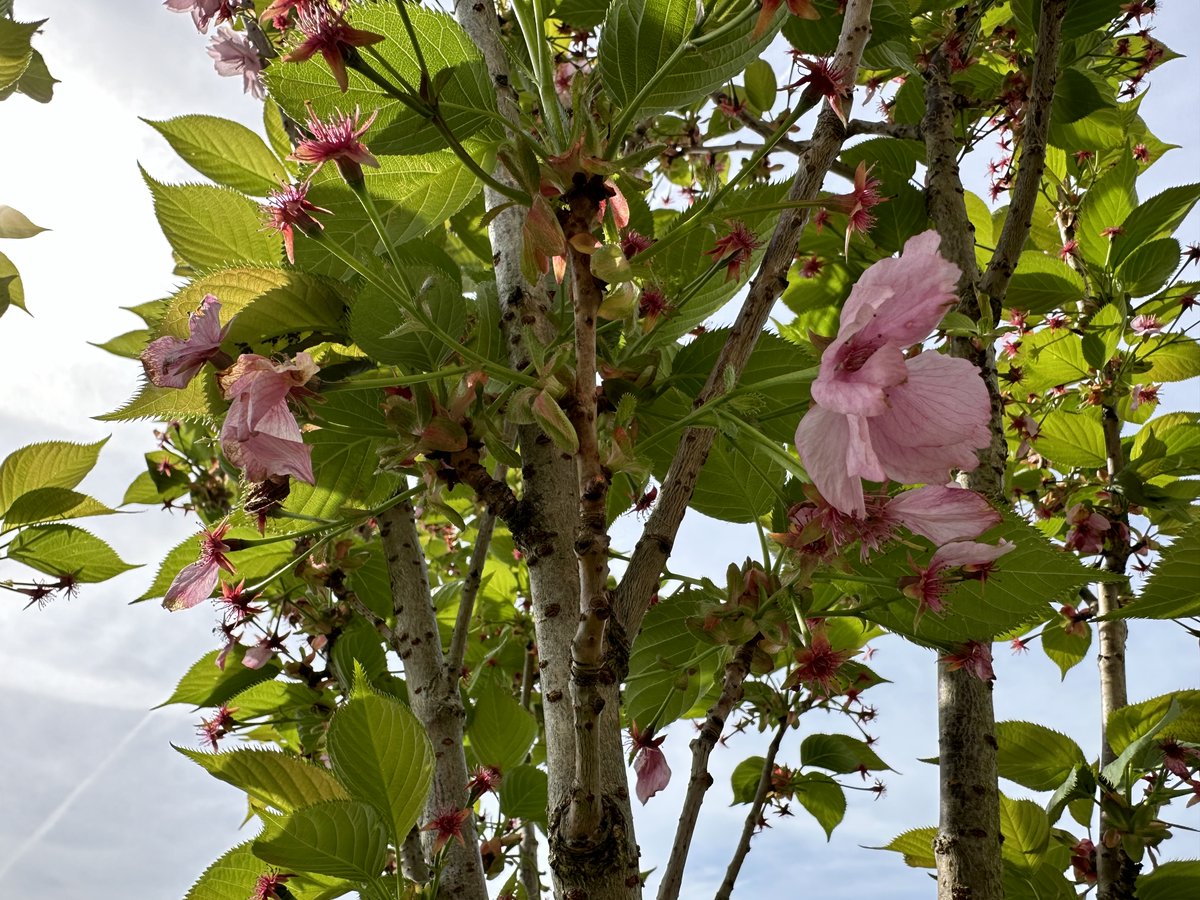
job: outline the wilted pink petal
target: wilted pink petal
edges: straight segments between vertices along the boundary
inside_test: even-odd
[[[900,493],[886,504],[886,512],[900,521],[908,530],[927,538],[937,545],[974,538],[1001,522],[1001,517],[982,495],[964,488],[939,485],[932,485]]]
[[[201,547],[198,561],[187,566],[177,575],[164,596],[163,606],[172,612],[193,607],[208,598],[216,587],[220,568],[232,574],[237,570],[225,555],[231,548],[223,540],[230,527],[228,522],[222,522],[211,530],[203,531],[200,541]]]
[[[613,192],[612,196],[604,203],[606,207],[610,207],[612,211],[614,222],[619,229],[627,228],[629,222],[630,212],[628,202],[620,190],[612,180],[607,180],[604,187]],[[605,211],[602,207],[601,217]]]
[[[242,660],[244,667],[252,669],[259,669],[273,658],[276,651],[271,638],[263,638],[255,645],[247,649]]]
[[[989,645],[976,641],[971,641],[957,647],[952,651],[940,657],[940,661],[946,664],[947,668],[952,671],[963,669],[980,680],[986,682],[995,681],[995,675],[993,670],[991,649]]]
[[[989,566],[997,559],[1013,549],[1015,544],[1002,539],[995,545],[971,541],[957,541],[945,544],[936,551],[930,563],[930,569],[961,567],[968,570],[978,570]]]
[[[208,293],[201,302],[199,309],[189,315],[189,337],[185,339],[169,336],[161,337],[150,343],[143,352],[141,358],[148,379],[157,387],[184,388],[207,362],[220,353],[220,345],[225,338],[229,328],[229,322],[222,328],[219,322],[220,303],[214,295]]]
[[[218,23],[232,19],[234,4],[227,0],[165,0],[163,5],[168,9],[175,12],[190,12],[197,28],[202,33],[206,33],[210,23],[214,18]]]
[[[637,776],[636,794],[644,806],[651,797],[668,786],[672,774],[664,754],[658,746],[647,746],[642,748],[632,765]]]
[[[258,53],[245,37],[235,32],[227,26],[221,26],[210,41],[208,53],[215,62],[214,66],[219,75],[228,77],[240,74],[243,79],[244,92],[258,99],[265,99],[266,92],[261,75],[263,65]]]
[[[267,358],[252,354],[244,354],[222,379],[225,394],[232,402],[221,431],[222,448],[231,462],[243,469],[251,481],[263,481],[273,475],[291,475],[309,483],[314,482],[311,460],[311,448],[304,444],[299,426],[287,403],[288,397],[309,393],[302,388],[319,370],[308,353],[299,353],[293,363],[276,364]]]

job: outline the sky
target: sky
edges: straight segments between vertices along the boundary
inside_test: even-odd
[[[61,83],[48,107],[17,97],[0,105],[0,203],[13,206],[52,231],[2,247],[21,270],[32,317],[10,309],[0,326],[0,458],[28,442],[53,439],[91,442],[110,436],[99,466],[83,487],[114,506],[154,445],[150,424],[112,425],[89,419],[122,405],[137,384],[137,365],[89,346],[139,326],[139,320],[120,309],[165,295],[176,286],[168,245],[159,232],[137,163],[162,182],[197,178],[139,118],[160,119],[187,113],[217,114],[259,128],[261,108],[241,93],[240,80],[218,78],[189,17],[171,14],[156,0],[16,0],[20,19],[50,18],[37,44]],[[197,530],[196,520],[155,510],[91,522],[125,559],[145,566],[39,611],[0,601],[0,632],[6,636],[0,698],[0,898],[66,900],[84,895],[101,900],[181,897],[204,868],[230,846],[251,837],[243,797],[170,749],[170,742],[195,747],[197,715],[178,707],[154,710],[192,661],[216,646],[212,616],[203,608],[171,616],[154,603],[128,605],[145,589],[165,551]],[[925,871],[906,868],[898,855],[870,850],[906,830],[936,823],[936,772],[918,759],[936,754],[936,712],[933,656],[894,639],[883,639],[873,663],[891,683],[872,690],[880,754],[892,765],[886,798],[850,791],[849,810],[831,843],[803,812],[756,837],[737,896],[779,896],[790,886],[806,883],[831,900],[869,895],[916,900],[932,890]],[[1153,84],[1142,110],[1160,139],[1185,146],[1153,167],[1143,194],[1200,179],[1200,125],[1194,87],[1200,83],[1200,9],[1191,2],[1163,3],[1156,35],[1189,59],[1173,62]],[[1072,735],[1091,757],[1098,749],[1094,654],[1060,682],[1057,670],[1040,652],[1013,658],[997,647],[996,717],[1043,722]],[[692,852],[683,896],[710,896],[724,874],[746,807],[727,807],[728,775],[740,759],[761,751],[762,738],[737,736],[712,756],[714,781]],[[1136,622],[1129,645],[1133,700],[1200,683],[1196,643],[1174,625]],[[664,747],[676,776],[670,786],[635,815],[646,867],[663,864],[686,784],[690,725],[673,728]],[[676,544],[672,568],[719,577],[728,563],[758,550],[753,533],[690,518]],[[795,765],[802,736],[815,730],[844,730],[841,720],[819,718],[787,736],[779,761]],[[1169,857],[1200,857],[1200,839],[1182,830],[1169,844]],[[1196,409],[1195,385],[1177,387],[1172,403]],[[1172,819],[1200,828],[1200,807]],[[1182,236],[1185,243],[1200,239],[1195,216]],[[632,538],[632,522],[615,541]]]

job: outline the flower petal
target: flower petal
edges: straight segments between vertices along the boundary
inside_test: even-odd
[[[927,351],[908,361],[909,381],[889,391],[890,409],[887,414],[869,419],[870,441],[888,478],[903,483],[946,483],[952,469],[972,470],[979,464],[974,451],[989,444],[990,397],[976,367],[968,361]]]
[[[886,504],[886,513],[897,518],[909,531],[927,538],[937,545],[974,538],[1001,522],[1001,517],[981,494],[957,486],[932,485],[900,493]]]
[[[194,607],[210,597],[219,579],[219,564],[214,559],[202,559],[183,568],[175,578],[164,596],[163,607],[171,612]]]
[[[865,271],[852,290],[842,312],[839,338],[855,334],[864,342],[880,341],[899,346],[913,344],[926,338],[957,299],[956,286],[961,274],[958,267],[944,259],[939,253],[940,237],[936,231],[930,230],[908,239],[900,257],[880,260]]]
[[[633,767],[637,776],[636,793],[643,806],[654,795],[668,786],[672,774],[664,754],[658,747],[648,746],[643,748],[633,762]]]

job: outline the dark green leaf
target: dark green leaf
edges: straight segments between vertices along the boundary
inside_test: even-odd
[[[819,823],[827,835],[827,840],[831,838],[833,830],[843,819],[847,805],[843,788],[832,778],[822,773],[813,772],[796,776],[793,781],[796,798]]]
[[[1200,860],[1177,860],[1161,863],[1151,872],[1140,875],[1137,881],[1137,892],[1138,900],[1179,900],[1190,895],[1200,883]]]
[[[508,817],[538,822],[545,826],[547,822],[548,808],[548,778],[545,772],[533,766],[521,765],[504,774],[499,789],[499,803],[502,814]]]
[[[822,768],[841,774],[856,772],[863,770],[881,770],[890,769],[865,742],[842,734],[812,734],[805,738],[801,745],[801,761],[803,766]]]
[[[523,762],[537,735],[537,723],[532,714],[521,706],[507,689],[491,678],[483,678],[473,692],[473,710],[467,734],[472,754],[480,764],[494,766],[504,773],[516,768]]]

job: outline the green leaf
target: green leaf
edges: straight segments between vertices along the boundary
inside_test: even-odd
[[[886,193],[890,194],[901,186],[909,184],[909,180],[914,176],[918,162],[923,162],[925,157],[924,147],[919,142],[886,137],[870,138],[842,151],[840,160],[848,166],[857,167],[861,162],[871,168],[872,175],[880,180],[884,186]],[[991,244],[990,215],[988,221],[989,225],[986,233],[977,235],[978,240]]]
[[[407,372],[432,372],[439,368],[453,351],[435,336],[425,331],[395,296],[368,284],[360,293],[353,306],[350,321],[350,332],[356,344],[371,358],[383,364],[400,366]],[[461,286],[450,279],[430,271],[421,288],[418,299],[406,296],[407,304],[419,304],[437,325],[453,337],[462,338],[466,329],[471,303],[463,297]],[[413,326],[411,331],[396,333],[405,324]]]
[[[929,221],[923,193],[905,182],[891,189],[892,196],[888,202],[876,208],[876,221],[869,233],[871,240],[887,254],[899,252],[909,238],[926,229]]]
[[[278,236],[264,232],[262,216],[256,203],[229,188],[195,184],[169,185],[158,182],[142,169],[142,175],[152,194],[156,216],[164,234],[177,255],[194,268],[215,268],[241,262],[275,265],[281,260],[281,243]]]
[[[1114,105],[1112,100],[1102,96],[1094,81],[1083,72],[1074,68],[1066,68],[1060,72],[1055,88],[1051,116],[1052,121],[1067,123],[1076,121],[1103,107],[1110,107]]]
[[[253,196],[264,196],[270,191],[278,188],[288,175],[283,165],[262,139],[246,126],[230,120],[206,115],[186,115],[162,121],[143,120],[162,135],[182,159],[203,175],[215,182]]]
[[[1152,570],[1139,596],[1133,602],[1110,614],[1106,618],[1174,619],[1200,615],[1200,523],[1196,523],[1181,535],[1164,551]]]
[[[1184,381],[1200,375],[1200,342],[1175,335],[1152,336],[1144,339],[1137,352],[1137,360],[1151,362],[1151,370],[1139,377],[1139,381],[1173,382]]]
[[[1082,751],[1069,737],[1039,724],[1019,721],[1006,721],[995,724],[995,735],[997,743],[997,767],[1001,776],[1036,791],[1054,790],[1067,778],[1075,767],[1087,764]]]
[[[1066,263],[1054,256],[1036,251],[1026,251],[1019,257],[1017,267],[1008,288],[1004,304],[1012,308],[1021,309],[1034,314],[1045,314],[1057,308],[1072,306],[1083,297],[1084,290],[1081,278]]]
[[[239,718],[248,719],[267,717],[276,719],[289,717],[292,712],[301,713],[309,710],[322,701],[322,694],[304,683],[287,680],[269,680],[257,683],[238,692],[229,699],[228,705],[237,709]]]
[[[770,63],[763,59],[756,59],[747,66],[744,75],[744,85],[747,98],[754,107],[765,112],[770,110],[776,101],[777,93],[777,83],[774,71]]]
[[[1062,36],[1064,40],[1070,40],[1087,34],[1110,23],[1120,12],[1121,0],[1089,0],[1089,2],[1080,4],[1070,4],[1063,19],[1062,28]]]
[[[129,359],[140,359],[141,354],[153,336],[150,329],[137,329],[120,335],[102,343],[91,344],[118,357]]]
[[[31,38],[46,20],[27,23],[19,23],[8,18],[0,17],[0,91],[7,89],[21,78],[29,65],[32,53]]]
[[[931,826],[908,831],[896,837],[887,845],[883,847],[871,848],[895,851],[903,854],[906,865],[918,868],[936,868],[936,862],[933,850],[933,842],[937,834],[937,828]]]
[[[1200,183],[1169,188],[1142,203],[1130,212],[1122,223],[1123,233],[1114,238],[1112,250],[1112,265],[1117,266],[1135,250],[1153,239],[1171,235],[1186,217],[1200,197]]]
[[[244,900],[253,895],[258,877],[275,871],[272,866],[255,856],[251,848],[253,843],[249,841],[228,851],[209,867],[189,891],[184,900]],[[286,890],[297,900],[329,900],[350,890],[353,886],[324,876],[298,873],[287,881]]]
[[[318,56],[304,62],[270,67],[264,75],[272,97],[296,122],[308,121],[308,103],[319,118],[326,118],[336,110],[345,113],[378,111],[376,121],[363,139],[377,156],[428,153],[448,146],[433,124],[354,70],[348,71],[349,89],[343,93],[327,64]],[[500,136],[500,130],[488,114],[496,109],[496,93],[474,43],[451,16],[415,4],[407,11],[434,84],[438,84],[438,105],[450,132],[462,141],[473,137],[489,141]],[[420,69],[401,16],[391,4],[355,5],[349,8],[347,21],[354,27],[392,38],[371,48],[381,54],[388,65],[413,86],[421,83]],[[380,64],[372,58],[370,64],[379,70]]]
[[[796,798],[818,822],[827,834],[827,840],[831,839],[833,830],[843,819],[847,804],[843,788],[832,778],[822,773],[813,772],[796,776],[793,781]]]
[[[600,77],[605,91],[619,109],[629,108],[644,89],[648,92],[639,100],[638,115],[644,116],[683,108],[710,93],[757,58],[775,36],[773,27],[753,42],[750,37],[755,25],[753,16],[722,38],[701,46],[688,46],[672,60],[672,56],[691,41],[725,25],[743,11],[731,8],[705,20],[698,35],[693,33],[698,8],[692,0],[614,0],[605,19],[598,48]]]
[[[1062,410],[1053,410],[1042,420],[1040,433],[1035,440],[1035,448],[1039,454],[1058,465],[1060,469],[1075,467],[1104,468],[1106,462],[1106,455],[1103,428],[1098,416],[1085,412],[1075,413]]]
[[[1178,900],[1191,894],[1200,882],[1200,860],[1176,860],[1159,864],[1152,872],[1140,875],[1137,880],[1137,892],[1138,900]]]
[[[1129,455],[1129,468],[1143,479],[1147,479],[1162,475],[1186,475],[1200,473],[1200,413],[1167,413],[1152,420],[1142,427],[1134,438]]]
[[[1162,238],[1145,243],[1128,255],[1117,270],[1117,275],[1123,282],[1126,290],[1131,297],[1143,297],[1154,293],[1164,286],[1179,267],[1182,252],[1179,242],[1171,238]]]
[[[1120,344],[1125,325],[1125,314],[1120,303],[1113,302],[1102,307],[1087,323],[1082,347],[1085,358],[1092,367],[1098,370],[1103,368],[1114,356]]]
[[[499,789],[499,803],[501,812],[504,816],[547,824],[548,810],[548,777],[545,772],[531,765],[521,765],[504,774]]]
[[[629,672],[623,699],[628,717],[644,729],[652,725],[661,730],[692,708],[711,683],[716,673],[719,661],[714,649],[692,633],[686,623],[688,619],[700,615],[701,602],[684,596],[676,596],[668,603],[660,603],[650,608],[634,644],[629,663]]]
[[[19,526],[92,516],[112,514],[116,511],[89,496],[64,487],[41,487],[23,494],[14,501],[4,515],[0,534]]]
[[[101,582],[138,566],[123,562],[107,543],[88,532],[71,525],[55,524],[30,526],[19,532],[7,548],[8,558],[21,562],[41,572],[55,576],[70,575],[77,581],[85,583]]]
[[[532,713],[522,707],[507,689],[491,678],[480,679],[473,693],[473,708],[467,731],[472,754],[480,764],[494,766],[504,774],[522,764],[537,735],[538,727]]]
[[[1114,711],[1109,715],[1105,730],[1105,737],[1112,749],[1121,754],[1101,770],[1101,780],[1118,791],[1140,778],[1141,773],[1137,769],[1138,763],[1149,750],[1156,736],[1168,726],[1172,726],[1168,734],[1174,734],[1177,739],[1188,740],[1195,735],[1200,724],[1200,706],[1197,702],[1200,691],[1188,691],[1151,699],[1139,704]],[[1191,722],[1182,723],[1183,736],[1179,735],[1180,726],[1174,724],[1184,713],[1186,707]],[[1133,772],[1129,771],[1131,766],[1135,767]]]
[[[59,441],[41,442],[27,445],[13,452],[0,463],[0,517],[4,514],[19,496],[42,487],[74,488],[95,466],[100,451],[106,442],[106,438],[93,444],[77,444]]]
[[[1063,680],[1069,670],[1080,663],[1086,656],[1092,641],[1092,629],[1086,626],[1081,634],[1068,634],[1065,629],[1065,621],[1061,616],[1042,631],[1041,646],[1047,657],[1059,667]]]
[[[331,280],[292,269],[251,266],[236,266],[210,273],[194,280],[169,299],[157,324],[156,335],[188,336],[188,317],[199,307],[205,295],[213,293],[221,302],[220,321],[229,325],[228,342],[259,347],[272,338],[309,331],[341,333],[346,309],[342,288]]]
[[[1080,205],[1079,222],[1076,234],[1086,261],[1096,266],[1105,266],[1111,254],[1115,253],[1114,239],[1101,234],[1105,229],[1119,227],[1137,206],[1135,183],[1138,172],[1131,154],[1123,154],[1121,159],[1113,169],[1102,176],[1087,190]]]
[[[221,651],[215,650],[206,654],[194,663],[180,680],[172,694],[159,707],[174,704],[188,704],[198,708],[205,707],[218,707],[237,694],[257,683],[273,679],[281,670],[280,664],[272,659],[256,670],[242,664],[247,647],[236,643],[230,650],[223,668],[218,667],[217,661]]]
[[[285,817],[271,817],[271,823],[253,845],[253,852],[258,857],[290,871],[312,872],[355,881],[364,881],[379,875],[388,858],[388,830],[383,818],[373,805],[358,800],[333,800],[300,809]]]
[[[46,64],[43,55],[35,48],[31,53],[28,65],[15,86],[17,90],[36,102],[41,103],[47,103],[53,98],[53,87],[60,81],[51,75]]]
[[[253,798],[282,812],[291,812],[320,801],[347,799],[349,795],[330,772],[306,760],[270,750],[256,749],[240,749],[219,753],[212,753],[175,746],[176,750],[198,764],[213,776],[243,791]]]
[[[801,745],[801,761],[803,766],[823,768],[841,774],[859,772],[864,768],[868,770],[883,770],[890,769],[865,742],[842,734],[812,734],[805,738]]]
[[[1080,800],[1087,800],[1089,804],[1089,814],[1083,824],[1090,825],[1090,804],[1096,794],[1096,780],[1092,765],[1084,763],[1075,767],[1057,788],[1047,806],[1047,816],[1051,825],[1057,822],[1066,807]]]
[[[355,391],[332,394],[319,410],[322,421],[329,426],[306,434],[305,441],[312,449],[312,462],[317,484],[293,483],[285,508],[291,513],[322,519],[337,519],[346,505],[360,501],[365,503],[388,491],[395,482],[394,475],[378,475],[378,450],[386,425],[373,393]]]
[[[330,664],[341,683],[352,683],[356,663],[361,667],[372,684],[387,675],[387,661],[382,637],[377,630],[367,619],[360,617],[355,619],[332,640],[329,655]]]
[[[759,756],[754,756],[743,760],[736,766],[731,774],[731,783],[733,798],[732,805],[752,803],[756,795],[766,758]]]
[[[1000,794],[1000,830],[1004,839],[1000,849],[1005,860],[1023,869],[1032,870],[1038,866],[1049,842],[1050,826],[1046,812],[1036,803],[1030,800],[1016,800]]]
[[[10,206],[0,205],[0,239],[20,239],[32,237],[47,230],[33,223],[23,214]]]
[[[15,266],[8,257],[0,252],[0,316],[4,313],[10,305],[25,310],[24,290],[22,281]]]
[[[1122,754],[1137,741],[1162,731],[1178,740],[1193,743],[1200,743],[1200,690],[1185,690],[1156,697],[1113,711],[1108,718],[1106,733],[1109,744],[1115,752]],[[1173,704],[1177,708],[1175,715],[1170,715]]]
[[[562,0],[554,6],[554,16],[581,29],[591,29],[598,25],[602,22],[610,4],[610,0]]]
[[[194,422],[218,422],[223,416],[224,407],[214,380],[203,373],[182,389],[160,388],[148,382],[143,383],[134,396],[118,409],[93,418],[107,422],[146,420],[164,421],[175,420]]]
[[[423,727],[409,709],[397,700],[373,692],[357,679],[352,699],[334,714],[328,732],[328,750],[334,772],[353,797],[375,805],[385,814],[393,842],[399,844],[417,821],[431,784],[433,768],[433,752]]]

